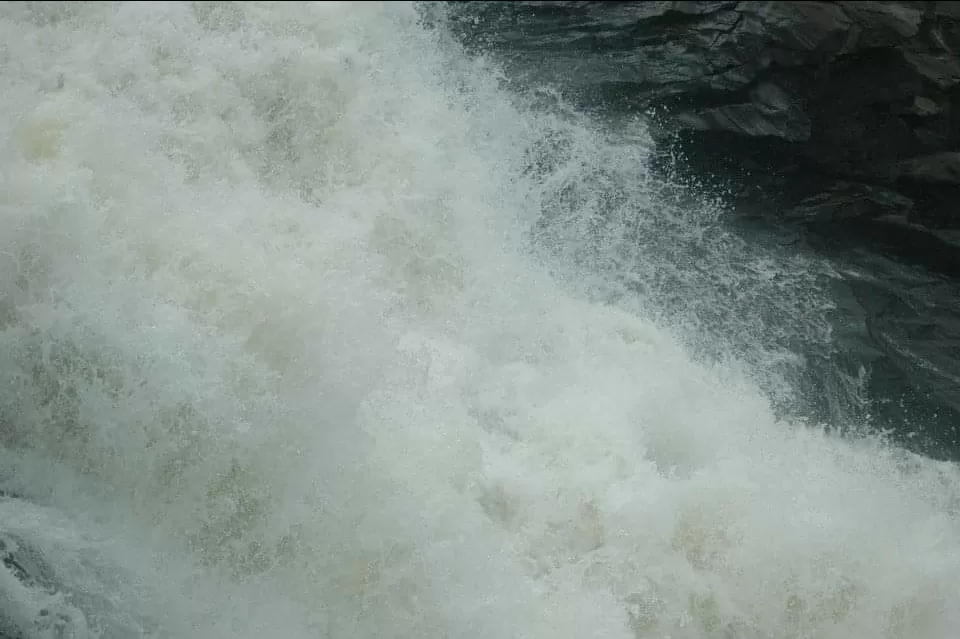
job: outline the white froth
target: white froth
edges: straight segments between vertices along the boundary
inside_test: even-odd
[[[578,298],[528,257],[521,238],[539,212],[544,179],[525,170],[546,125],[498,90],[492,74],[445,49],[405,3],[154,3],[3,3],[0,11],[0,412],[0,488],[28,496],[42,506],[0,497],[0,528],[58,558],[64,591],[98,591],[127,616],[88,622],[118,637],[139,623],[145,636],[222,637],[700,637],[947,638],[960,626],[960,477],[951,465],[910,458],[869,442],[849,443],[774,418],[765,397],[733,369],[701,367],[666,333],[626,312]],[[594,147],[602,142],[585,125],[576,133]]]

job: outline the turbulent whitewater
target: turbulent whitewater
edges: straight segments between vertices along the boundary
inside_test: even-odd
[[[903,454],[871,438],[841,439],[797,420],[776,418],[780,353],[766,347],[742,358],[702,357],[682,309],[661,292],[707,301],[717,280],[735,281],[746,263],[789,313],[813,312],[796,263],[716,261],[717,232],[673,214],[649,249],[623,256],[629,233],[591,222],[610,172],[588,173],[588,155],[606,149],[636,181],[615,183],[622,211],[681,211],[643,172],[642,135],[616,153],[588,118],[565,117],[501,89],[493,66],[468,59],[412,6],[398,3],[50,3],[0,4],[0,553],[0,634],[31,637],[629,638],[948,638],[960,627],[960,476],[954,466]],[[670,256],[699,250],[702,277],[677,275]],[[611,272],[635,283],[613,296]],[[763,325],[743,312],[744,335]]]

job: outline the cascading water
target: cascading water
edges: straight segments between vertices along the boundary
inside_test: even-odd
[[[543,109],[498,88],[496,71],[462,56],[407,3],[59,3],[0,4],[0,225],[0,634],[31,637],[604,637],[952,637],[960,625],[960,475],[954,466],[898,452],[869,438],[845,440],[776,416],[771,404],[789,394],[774,316],[792,318],[811,339],[821,339],[814,275],[734,239],[714,224],[710,208],[645,172],[643,134],[612,141],[585,117]],[[724,285],[739,312],[721,320],[728,337],[685,323],[716,302]]]

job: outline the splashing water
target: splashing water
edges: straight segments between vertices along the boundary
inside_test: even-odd
[[[658,291],[651,280],[671,247],[713,246],[670,234],[697,230],[674,216],[651,255],[620,261],[625,238],[595,225],[593,243],[579,245],[597,200],[559,198],[588,150],[611,148],[587,123],[568,120],[566,156],[535,151],[560,127],[499,90],[494,72],[459,55],[405,3],[60,3],[0,5],[0,140],[0,490],[0,550],[10,558],[0,576],[0,620],[43,636],[164,637],[624,637],[949,637],[960,624],[960,477],[953,466],[906,455],[869,440],[847,441],[774,418],[767,395],[736,367],[700,365],[655,318]],[[598,300],[570,271],[553,274],[525,243],[531,233],[550,254],[575,263],[585,252],[654,292],[634,297],[647,314]],[[621,211],[667,208],[648,178],[624,189]],[[33,556],[50,583],[14,578]],[[674,274],[664,285],[693,296],[696,277]],[[797,279],[795,309],[802,311],[805,281]],[[531,170],[531,157],[566,159]],[[634,156],[622,176],[643,164]]]

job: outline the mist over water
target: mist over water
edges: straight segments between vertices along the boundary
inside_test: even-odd
[[[56,3],[0,4],[0,446],[0,542],[34,547],[49,564],[50,582],[23,585],[9,565],[0,571],[0,621],[41,636],[164,637],[702,637],[947,638],[960,626],[960,476],[955,467],[899,452],[871,439],[844,440],[779,416],[791,402],[792,339],[827,342],[817,281],[826,271],[812,261],[751,247],[722,228],[714,205],[646,170],[651,147],[639,122],[614,133],[541,94],[520,97],[501,90],[494,66],[462,56],[440,28],[424,28],[415,6],[398,3]]]

